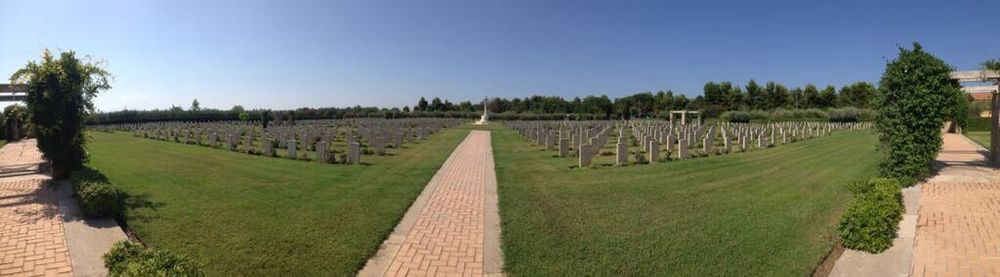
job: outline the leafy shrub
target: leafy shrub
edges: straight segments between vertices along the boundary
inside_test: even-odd
[[[861,121],[862,117],[861,110],[851,107],[846,107],[848,108],[831,109],[827,112],[830,122],[856,122]]]
[[[94,182],[88,182],[83,184],[77,192],[80,207],[86,216],[92,218],[101,217],[116,216],[122,214],[124,203],[124,192],[108,183]]]
[[[648,159],[647,161],[645,155],[641,153],[636,153],[634,156],[635,159],[637,164],[645,164],[649,163]]]
[[[832,122],[848,122],[871,121],[875,119],[875,113],[869,109],[862,109],[851,107],[846,107],[842,108],[832,108],[825,110],[815,108],[805,109],[792,109],[788,110],[780,108],[768,111],[764,110],[755,110],[747,112],[743,111],[732,111],[724,112],[720,117],[722,120],[735,123],[762,122],[801,121],[817,121],[828,120]]]
[[[84,148],[86,138],[82,132],[86,115],[93,110],[92,102],[99,92],[109,90],[111,75],[103,68],[101,63],[77,59],[73,51],[61,52],[57,58],[47,48],[42,55],[41,61],[31,61],[12,75],[10,81],[27,85],[26,103],[32,135],[36,138],[38,148],[50,162],[54,179],[67,179],[72,172],[81,168],[87,159],[87,153]]]
[[[198,264],[192,260],[184,256],[172,253],[167,251],[147,248],[139,244],[128,241],[119,241],[103,257],[105,266],[109,271],[109,276],[204,276]]]
[[[882,147],[887,153],[886,158],[880,163],[880,169],[883,176],[896,178],[909,177],[921,179],[929,175],[930,163],[936,156],[942,144],[940,132],[944,118],[954,116],[955,111],[962,111],[961,117],[965,119],[967,112],[961,107],[968,104],[960,100],[964,98],[957,82],[949,78],[952,67],[929,53],[925,52],[919,44],[914,43],[912,51],[901,47],[899,57],[889,63],[881,79],[875,106],[878,110],[876,121],[876,126]]]
[[[98,171],[89,167],[85,167],[81,169],[76,171],[71,174],[70,179],[74,186],[74,192],[78,192],[82,187],[84,185],[91,183],[110,183],[107,177]]]
[[[746,112],[738,111],[727,111],[729,112],[724,112],[721,116],[723,120],[730,122],[737,123],[750,123],[750,114]]]
[[[990,122],[991,118],[983,118],[978,116],[976,117],[969,117],[967,121],[967,126],[964,131],[987,131],[987,132],[991,130]]]
[[[873,253],[880,253],[891,247],[893,242],[897,235],[898,225],[904,211],[900,184],[896,179],[874,178],[865,183],[856,183],[849,186],[854,195],[846,210],[838,227],[838,232],[843,240],[843,245],[848,248]]]

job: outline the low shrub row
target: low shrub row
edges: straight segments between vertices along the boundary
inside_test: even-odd
[[[881,178],[875,178],[865,182],[860,182],[849,185],[849,188],[854,195],[846,210],[838,227],[838,232],[842,240],[844,247],[870,253],[880,253],[891,247],[894,239],[897,237],[898,225],[904,211],[900,182],[895,179]]]
[[[760,122],[787,121],[819,121],[842,122],[849,122],[872,121],[875,115],[873,110],[865,109],[861,109],[849,107],[843,108],[833,108],[824,110],[820,109],[796,109],[790,110],[778,109],[767,111],[762,110],[748,111],[728,111],[723,113],[720,118],[725,121],[737,123]]]
[[[74,194],[84,215],[89,218],[110,217],[116,217],[122,215],[124,207],[125,193],[120,189],[112,185],[104,175],[94,169],[86,168],[74,172],[71,176],[71,181],[73,185]]]
[[[969,117],[967,121],[967,125],[966,126],[965,131],[987,131],[987,132],[991,130],[990,122],[991,118],[977,117]]]
[[[140,244],[131,242],[126,240],[117,242],[110,251],[103,255],[104,264],[109,272],[109,276],[205,276],[197,263],[187,257],[164,250],[148,248]]]

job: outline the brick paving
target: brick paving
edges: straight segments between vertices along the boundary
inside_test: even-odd
[[[42,162],[41,154],[37,150],[35,140],[23,140],[5,145],[0,151],[0,276],[73,276],[62,220],[59,213],[57,200],[52,190],[44,185],[47,176],[36,173],[38,165]]]
[[[396,233],[404,233],[398,247],[389,247],[391,238],[383,245],[383,249],[359,275],[368,276],[474,276],[490,275],[491,271],[484,271],[485,260],[495,259],[499,254],[491,251],[499,251],[499,242],[486,243],[485,238],[494,237],[487,234],[492,226],[486,218],[496,209],[485,205],[496,205],[495,201],[487,201],[491,195],[495,198],[496,179],[493,166],[490,133],[485,131],[472,131],[454,151],[429,183],[421,196],[429,194],[425,202],[419,198],[400,224],[403,228],[397,227]],[[373,265],[380,263],[380,258],[387,267],[383,270]],[[497,245],[495,249],[483,245]],[[412,219],[412,225],[405,223]]]
[[[983,150],[964,137],[946,133],[944,146],[937,159],[942,165],[939,174],[922,185],[921,197],[911,276],[1000,276],[1000,204],[1000,172],[986,165]]]

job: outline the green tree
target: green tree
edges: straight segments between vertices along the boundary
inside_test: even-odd
[[[428,109],[428,104],[427,100],[423,97],[421,97],[418,102],[417,106],[413,108],[415,109],[413,110],[420,111],[427,111]]]
[[[431,102],[431,104],[429,110],[432,111],[443,111],[444,109],[444,105],[440,98],[438,97],[434,97]]]
[[[675,96],[674,99],[674,103],[673,105],[675,110],[684,110],[688,109],[689,100],[688,100],[686,95],[680,94],[682,95]]]
[[[761,107],[764,104],[762,100],[763,93],[759,85],[752,78],[745,87],[746,89],[746,95],[744,98],[746,105],[749,110],[758,109],[765,109]]]
[[[87,158],[85,147],[86,140],[83,131],[85,114],[93,111],[93,100],[99,92],[111,89],[109,81],[112,75],[102,68],[102,63],[78,59],[73,51],[62,52],[57,59],[46,48],[40,62],[31,61],[23,68],[18,70],[11,76],[10,81],[16,84],[26,84],[28,88],[26,103],[31,124],[31,132],[37,140],[38,148],[51,164],[53,177],[57,179],[67,178],[75,170],[80,169]]]
[[[192,102],[190,109],[190,111],[194,111],[196,112],[201,110],[199,101],[196,99],[195,98]]]
[[[867,82],[858,82],[842,87],[838,96],[838,106],[845,107],[867,108],[871,107],[870,103],[874,97],[877,89],[871,84]]]
[[[12,118],[18,121],[20,125],[20,129],[25,130],[30,130],[30,118],[29,113],[27,109],[23,104],[15,103],[4,108],[3,114],[5,118],[4,123],[6,120],[6,118]]]
[[[880,163],[880,170],[884,176],[908,180],[928,177],[930,162],[934,159],[941,147],[942,141],[940,132],[943,120],[947,117],[950,110],[957,110],[952,106],[961,105],[957,101],[962,92],[957,82],[950,79],[949,75],[953,68],[940,59],[925,51],[919,43],[913,43],[913,49],[900,48],[898,57],[887,65],[879,84],[878,94],[875,101],[876,114],[876,125],[883,151],[887,153],[885,160]],[[909,186],[914,182],[903,182]]]
[[[787,108],[798,109],[804,108],[806,102],[805,99],[804,93],[802,88],[797,87],[789,91],[789,97],[786,106]]]
[[[265,129],[267,128],[269,123],[272,118],[272,117],[269,110],[264,110],[260,113],[261,127]]]
[[[807,84],[803,90],[803,96],[805,99],[805,105],[801,108],[816,108],[822,106],[822,101],[820,97],[819,91],[815,85],[811,84]]]
[[[831,108],[836,106],[837,98],[836,87],[829,85],[823,89],[819,94],[819,102],[816,108]]]
[[[994,72],[1000,73],[1000,59],[994,59],[984,62],[983,65],[984,69],[989,70],[996,71]]]
[[[766,110],[784,107],[788,98],[788,90],[782,85],[772,81],[768,81],[765,86],[763,100],[760,106],[761,108]]]

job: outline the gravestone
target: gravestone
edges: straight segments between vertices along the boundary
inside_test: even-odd
[[[569,146],[569,140],[564,138],[559,140],[559,157],[563,157],[563,158],[568,156]]]
[[[360,164],[361,157],[360,144],[355,142],[350,144],[348,150],[348,162],[349,164],[353,164],[355,165]]]
[[[276,156],[276,153],[274,145],[274,141],[272,138],[268,138],[263,142],[264,150],[264,154],[267,156],[272,157]]]
[[[723,135],[723,141],[724,145],[722,151],[724,153],[729,153],[732,151],[731,144],[732,144],[731,139],[729,136]]]
[[[649,158],[649,162],[652,163],[658,163],[659,161],[659,144],[657,141],[650,139],[649,142],[648,148]]]
[[[688,158],[688,142],[686,139],[682,139],[678,141],[677,148],[678,149],[677,154],[677,158],[680,159],[684,159]]]
[[[328,142],[326,141],[320,141],[315,144],[316,157],[316,161],[320,163],[329,163],[333,160],[330,157],[329,151],[327,149]]]
[[[292,159],[296,159],[297,157],[297,153],[296,140],[291,139],[293,140],[289,140],[286,142],[288,157]]]
[[[616,145],[616,165],[620,166],[624,166],[628,164],[628,148],[626,142],[625,144],[626,139],[619,138],[619,142]]]
[[[592,151],[591,146],[590,144],[584,144],[580,146],[579,155],[579,167],[583,168],[584,167],[588,167],[590,166],[592,161],[592,157],[590,153]]]

